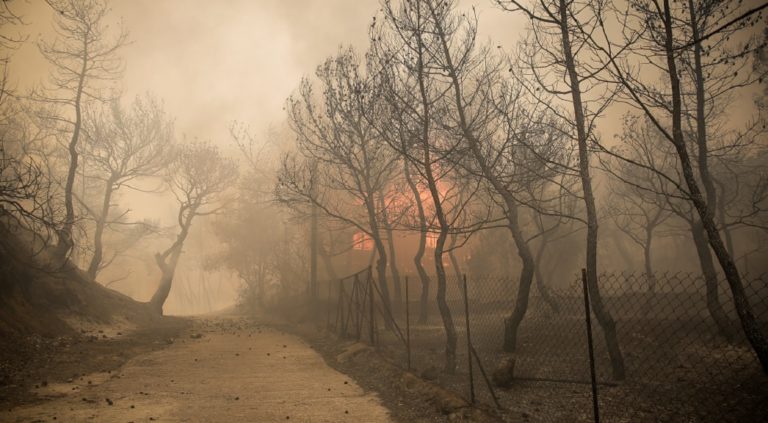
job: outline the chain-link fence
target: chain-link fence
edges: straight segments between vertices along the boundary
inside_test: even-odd
[[[473,360],[474,389],[478,401],[493,405],[491,393],[482,375],[483,370],[489,378],[502,361],[512,365],[514,378],[506,388],[493,387],[505,416],[532,421],[593,421],[593,412],[583,286],[580,274],[566,289],[552,289],[532,283],[526,313],[518,326],[514,353],[504,352],[506,322],[518,303],[518,277],[467,276],[466,304],[461,277],[447,276],[445,283],[445,300],[456,334],[456,372],[446,372],[446,328],[436,300],[438,278],[431,276],[426,301],[422,301],[422,281],[411,279],[402,281],[402,299],[393,298],[388,307],[370,268],[356,274],[321,286],[328,329],[342,336],[376,344],[378,350],[417,374],[470,397],[470,376],[468,352],[473,346],[479,360]],[[706,282],[703,278],[687,273],[662,274],[604,273],[598,276],[599,296],[614,323],[625,370],[625,379],[616,381],[601,323],[591,314],[600,417],[609,422],[661,421],[711,422],[730,421],[765,421],[768,415],[768,383],[755,355],[743,335],[728,285],[723,281]],[[763,333],[768,334],[768,277],[744,277],[746,293]],[[471,348],[467,340],[467,321],[471,332]]]

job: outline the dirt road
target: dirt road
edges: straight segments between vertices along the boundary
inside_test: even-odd
[[[164,349],[135,357],[116,371],[86,375],[74,380],[40,387],[38,393],[45,401],[0,412],[0,420],[21,422],[84,421],[107,422],[185,421],[194,422],[268,422],[287,421],[310,422],[389,422],[389,414],[374,394],[365,392],[351,379],[327,366],[321,356],[296,337],[268,328],[230,318],[218,318],[213,320],[198,320],[190,331]]]

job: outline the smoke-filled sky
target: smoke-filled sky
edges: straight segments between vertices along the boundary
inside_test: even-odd
[[[149,91],[164,100],[169,113],[177,118],[177,133],[226,143],[229,124],[234,120],[249,124],[256,134],[263,134],[270,123],[277,123],[284,118],[282,107],[286,98],[297,86],[301,77],[312,73],[320,62],[337,51],[339,46],[349,44],[362,51],[366,48],[368,27],[379,8],[379,0],[237,0],[215,1],[191,0],[114,0],[112,15],[117,19],[121,17],[130,34],[131,43],[122,50],[127,65],[122,86],[127,97]],[[36,40],[51,34],[51,10],[42,0],[16,0],[15,9],[28,24],[24,30],[30,34],[29,42],[15,54],[13,70],[22,87],[43,80],[47,69],[35,46]],[[461,7],[475,6],[479,17],[482,40],[494,39],[494,43],[511,45],[515,34],[523,27],[521,18],[497,10],[491,1],[464,0]]]

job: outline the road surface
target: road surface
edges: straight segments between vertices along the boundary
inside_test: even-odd
[[[135,357],[116,371],[86,375],[62,383],[40,386],[38,393],[45,401],[0,412],[0,420],[23,422],[147,422],[279,422],[388,422],[391,418],[375,394],[365,392],[351,379],[327,366],[320,355],[298,338],[279,331],[234,319],[223,317],[197,321],[190,332],[179,339],[167,341],[172,344],[163,349]]]

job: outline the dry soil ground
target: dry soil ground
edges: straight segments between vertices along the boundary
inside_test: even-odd
[[[390,414],[375,394],[366,392],[350,378],[328,367],[319,354],[298,338],[275,329],[248,323],[237,317],[218,317],[210,319],[197,319],[187,331],[183,332],[165,348],[137,355],[115,370],[86,374],[60,381],[43,382],[35,389],[36,399],[25,404],[10,405],[0,413],[0,420],[12,422],[90,421],[101,422],[184,421],[268,422],[281,421],[318,422],[386,422],[391,420]]]

